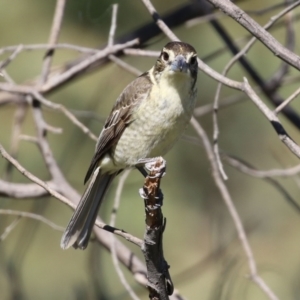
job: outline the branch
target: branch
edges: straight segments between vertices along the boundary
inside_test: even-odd
[[[65,72],[49,79],[40,89],[39,92],[43,93],[43,94],[48,92],[55,88],[60,86],[75,76],[77,76],[88,68],[96,62],[104,58],[108,57],[109,54],[115,54],[120,51],[126,48],[131,47],[139,43],[139,39],[135,39],[128,42],[121,44],[114,45],[110,47],[106,47],[106,48],[86,58],[82,61],[72,67]]]
[[[132,300],[139,300],[138,296],[135,293],[128,282],[127,281],[120,267],[119,261],[117,257],[116,249],[115,244],[115,236],[111,234],[111,254],[114,267],[122,284],[130,296]],[[122,191],[126,180],[131,171],[132,170],[128,169],[124,171],[124,173],[120,177],[116,191],[114,203],[111,215],[110,222],[110,226],[114,227],[115,225],[116,218],[117,212],[119,208],[121,197]]]
[[[219,168],[221,173],[224,180],[228,179],[223,167],[219,152],[218,140],[219,136],[219,129],[217,115],[218,110],[219,106],[219,101],[222,85],[221,81],[217,87],[214,102],[213,121],[214,129],[213,136],[214,146],[214,150]],[[231,68],[241,57],[245,55],[254,44],[257,40],[254,36],[242,50],[233,57],[225,67],[222,73],[225,77]],[[271,20],[262,28],[268,29],[278,20],[293,9],[300,4],[300,0],[285,9],[275,16],[271,18]],[[282,108],[286,105],[282,104]],[[286,64],[283,65],[286,66]]]
[[[253,253],[247,238],[242,222],[236,209],[234,205],[230,194],[220,174],[217,163],[212,146],[205,132],[199,123],[195,118],[191,118],[191,124],[202,141],[207,155],[212,168],[212,175],[216,185],[227,207],[233,221],[238,234],[239,239],[246,255],[250,272],[249,278],[267,295],[269,299],[274,300],[278,300],[277,296],[274,293],[259,275]]]
[[[235,20],[240,24],[254,36],[259,40],[270,50],[277,56],[281,59],[289,64],[298,70],[300,70],[300,57],[282,45],[270,34],[264,29],[241,9],[229,0],[206,0],[211,3],[216,7],[220,9],[225,13]]]
[[[289,148],[289,150],[299,158],[300,158],[300,147],[291,139],[274,112],[270,110],[258,96],[249,84],[246,78],[244,78],[244,90],[245,92],[255,104],[259,109],[271,123],[278,136],[283,143]]]
[[[0,179],[0,196],[2,197],[6,197],[18,199],[37,198],[48,196],[50,194],[44,188],[39,185],[35,183],[14,183],[5,181]],[[46,185],[57,192],[59,192],[59,191],[55,189],[57,188],[54,182],[53,181],[52,181],[45,182]]]
[[[51,227],[52,229],[57,230],[63,232],[64,230],[64,228],[60,226],[57,225],[51,221],[44,217],[40,215],[32,213],[27,212],[19,211],[4,209],[0,209],[0,215],[13,215],[15,216],[28,218],[40,221],[45,224]]]
[[[279,86],[275,87],[269,83],[265,82],[264,80],[257,71],[250,63],[245,56],[241,56],[239,59],[240,64],[248,73],[255,82],[259,85],[263,92],[271,102],[275,106],[279,105],[283,100],[281,96],[276,92]],[[214,28],[226,44],[226,49],[229,49],[233,54],[237,54],[240,51],[236,44],[233,42],[230,36],[221,24],[216,20],[212,20],[211,23]],[[298,114],[294,110],[287,106],[283,111],[284,115],[298,128],[300,129],[300,118]]]
[[[74,208],[76,207],[75,204],[52,188],[46,183],[35,176],[27,170],[16,160],[7,153],[1,144],[0,145],[0,154],[7,160],[15,166],[18,171],[33,182],[37,184],[43,188],[53,196],[71,207]]]
[[[147,270],[149,297],[152,300],[158,299],[163,300],[169,299],[167,295],[172,295],[174,287],[168,271],[169,267],[164,258],[163,251],[163,235],[166,225],[166,221],[163,217],[161,209],[163,196],[160,190],[160,181],[165,172],[166,163],[160,156],[156,161],[148,163],[145,166],[149,172],[142,189],[140,189],[140,196],[145,200],[146,228],[144,236],[144,243],[142,249],[146,262]]]
[[[275,169],[267,171],[259,170],[256,169],[246,162],[228,155],[224,155],[225,160],[227,163],[241,172],[250,176],[258,178],[261,178],[276,188],[276,189],[293,208],[297,210],[298,214],[300,211],[300,206],[297,202],[280,183],[273,178],[279,176],[284,177],[288,177],[293,176],[300,172],[300,165],[287,169]]]
[[[57,43],[62,24],[66,0],[57,0],[56,5],[51,31],[48,43],[50,47],[47,51],[44,61],[42,69],[41,76],[40,85],[44,84],[47,80],[54,53],[54,49],[53,46]]]

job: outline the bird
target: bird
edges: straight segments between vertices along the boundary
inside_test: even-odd
[[[197,53],[194,47],[187,43],[176,41],[172,41],[165,45],[152,68],[135,79],[125,88],[116,101],[106,121],[97,141],[94,154],[84,180],[87,186],[76,209],[67,226],[61,240],[61,248],[66,249],[72,246],[83,250],[87,247],[98,212],[106,192],[115,177],[125,169],[137,167],[140,171],[139,162],[165,155],[182,135],[192,116],[197,97],[197,89],[196,85],[198,70]]]

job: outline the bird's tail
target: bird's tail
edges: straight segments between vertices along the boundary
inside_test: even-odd
[[[102,174],[99,166],[94,172],[83,195],[62,237],[61,242],[61,248],[66,249],[73,245],[76,248],[84,249],[87,247],[90,236],[101,204],[104,196],[110,184],[117,173],[111,174]]]

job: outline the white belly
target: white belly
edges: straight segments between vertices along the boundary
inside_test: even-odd
[[[116,145],[112,155],[116,169],[128,167],[136,165],[139,159],[161,156],[165,155],[180,137],[184,131],[191,117],[195,105],[196,95],[189,93],[190,89],[190,85],[186,84],[181,88],[174,89],[167,84],[162,90],[159,85],[153,86],[152,92],[149,98],[144,100],[133,114],[133,121],[124,131],[120,139]],[[101,165],[104,169],[106,160],[108,164],[108,156]],[[108,167],[111,168],[111,160]]]

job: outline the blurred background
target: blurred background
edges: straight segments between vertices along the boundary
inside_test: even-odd
[[[267,299],[261,290],[247,278],[249,272],[246,258],[237,237],[233,223],[211,176],[211,168],[201,143],[192,128],[188,128],[186,135],[165,158],[167,162],[167,173],[161,182],[165,198],[163,209],[167,224],[164,240],[165,257],[171,267],[170,272],[176,289],[188,299]],[[118,278],[109,253],[97,243],[91,243],[85,251],[73,250],[63,251],[59,246],[62,233],[36,220],[22,218],[17,226],[0,243],[0,299],[105,299],[124,300],[130,298]],[[300,262],[299,211],[287,201],[286,195],[275,185],[266,180],[247,176],[224,162],[224,167],[229,179],[226,183],[245,227],[261,275],[280,299],[300,299]],[[240,92],[224,87],[221,93],[221,103],[232,97],[241,97],[240,101],[219,111],[220,140],[219,145],[222,150],[262,170],[291,167],[299,163],[297,158],[282,144],[271,125],[251,101],[242,96]],[[113,3],[119,3],[116,37],[120,37],[153,20],[141,1],[68,0],[59,42],[94,48],[102,46],[107,42]],[[70,82],[46,96],[53,102],[62,104],[70,110],[97,135],[114,102],[123,88],[136,77],[110,62],[97,70]],[[2,0],[0,12],[0,48],[13,45],[47,44],[56,1],[22,0]],[[47,134],[50,145],[61,169],[73,187],[80,193],[84,190],[83,180],[94,150],[94,143],[59,112],[43,109],[48,124],[64,129],[62,134]],[[233,55],[208,21],[203,21],[193,25],[185,23],[172,29],[180,39],[193,45],[202,59],[220,73]],[[116,225],[141,239],[144,231],[144,204],[137,192],[144,181],[137,171],[132,171],[124,188]],[[72,214],[71,209],[53,197],[44,197],[40,199],[8,199],[0,195],[0,208],[38,213],[65,228]],[[22,51],[6,70],[17,83],[26,84],[40,75],[45,50]],[[21,140],[17,155],[18,161],[31,172],[43,180],[49,180],[50,176],[37,146],[33,143]],[[281,61],[257,42],[246,57],[263,79],[268,81],[280,67]],[[16,105],[0,105],[0,142],[6,149],[10,149]],[[217,82],[200,72],[198,78],[198,107],[213,103]],[[228,17],[222,17],[218,21],[241,47],[250,35],[244,29]],[[299,192],[299,176],[288,178],[276,178],[282,189],[300,205]],[[278,92],[285,99],[298,88],[297,71],[291,68]],[[190,2],[177,0],[152,0],[153,5],[162,16]],[[156,62],[154,57],[123,56],[123,60],[142,71],[148,70]],[[274,0],[244,0],[237,3],[245,11],[258,11],[275,4]],[[80,56],[76,51],[59,49],[54,56],[53,66],[60,66]],[[105,221],[109,221],[117,180],[115,180],[99,213]],[[285,7],[279,5],[277,9],[250,15],[260,24],[264,24]],[[159,51],[168,40],[162,33],[146,42],[145,48]],[[244,69],[237,63],[228,74],[230,78],[240,81],[246,76],[252,85],[256,85]],[[22,135],[36,135],[30,108],[21,130]],[[147,291],[136,283],[126,269],[122,268],[130,284],[141,299],[148,299]],[[212,112],[197,117],[212,141]],[[293,139],[300,144],[299,130],[280,114],[281,121]],[[284,44],[286,39],[286,27],[281,22],[270,31],[278,41]],[[0,236],[16,217],[0,215]],[[14,169],[9,180],[27,183],[28,179]],[[123,240],[127,247],[143,260],[140,249]],[[7,162],[0,158],[1,179],[5,178]],[[299,32],[299,9],[295,9],[294,31]],[[300,102],[296,99],[290,106],[300,114]],[[268,106],[273,107],[262,93],[262,98]],[[299,44],[296,38],[295,53],[299,53]],[[2,53],[0,60],[4,60],[10,53]]]

